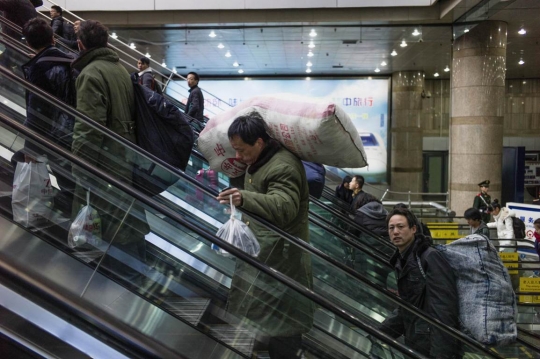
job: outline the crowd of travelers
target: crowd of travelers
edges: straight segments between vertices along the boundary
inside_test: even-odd
[[[51,6],[51,23],[37,17],[34,4],[29,1],[0,0],[0,8],[8,19],[21,26],[26,42],[36,53],[21,69],[28,81],[63,101],[120,136],[135,143],[134,127],[135,109],[132,77],[120,63],[119,55],[108,46],[108,30],[100,21],[86,20],[72,25],[63,18],[63,10],[58,6]],[[423,310],[426,314],[455,329],[460,329],[457,284],[450,265],[444,255],[432,247],[433,241],[429,228],[417,218],[405,203],[396,204],[389,212],[378,198],[364,191],[365,179],[362,175],[345,176],[334,195],[345,204],[343,211],[368,233],[351,228],[348,233],[357,237],[379,238],[369,242],[373,249],[382,251],[386,246],[383,241],[388,241],[396,248],[389,262],[396,273],[397,291],[401,299]],[[269,135],[267,125],[259,113],[253,112],[236,118],[228,129],[228,137],[237,159],[248,165],[246,176],[236,187],[224,190],[216,198],[222,205],[229,203],[268,220],[273,224],[301,240],[309,243],[309,196],[320,197],[324,187],[325,170],[323,165],[302,161]],[[268,334],[259,341],[272,358],[302,358],[302,336],[311,330],[313,323],[314,304],[292,289],[280,288],[271,293],[267,292],[268,278],[259,275],[257,269],[238,260],[229,291],[227,311],[230,315],[245,319]],[[118,204],[126,201],[103,183],[92,180],[84,170],[68,164],[51,167],[64,198],[62,211],[74,219],[87,201],[100,213],[103,238],[114,239],[114,249],[135,259],[135,265],[126,265],[120,257],[107,256],[104,265],[113,270],[114,274],[129,281],[136,281],[145,270],[146,257],[145,236],[150,230],[142,206],[132,202],[128,215]],[[96,127],[65,113],[33,93],[27,95],[27,117],[25,125],[98,168],[127,183],[131,183],[133,169],[119,164],[117,158],[128,158],[127,149],[112,138],[104,136]],[[426,356],[438,358],[460,358],[460,347],[455,339],[412,314],[398,309],[380,324],[380,330],[393,337],[404,336],[406,344]],[[258,258],[308,288],[313,286],[310,254],[299,247],[286,244],[285,239],[248,218],[244,221],[257,237],[261,248]],[[490,181],[482,181],[472,208],[466,210],[464,215],[472,234],[489,238],[489,228],[496,228],[498,239],[516,240],[514,213],[488,195]],[[203,120],[204,100],[197,73],[191,71],[186,78],[190,89],[185,113],[196,119]],[[148,58],[142,56],[137,63],[136,82],[158,93],[163,91],[155,78]],[[368,270],[368,254],[356,248],[346,251],[347,263],[361,274]],[[25,162],[32,162],[42,155],[55,156],[28,142],[23,150]],[[76,58],[56,46],[55,34],[69,47],[80,51]],[[534,222],[536,243],[540,240],[540,218]],[[88,195],[88,182],[92,185],[93,191]],[[4,65],[9,53],[1,57]]]

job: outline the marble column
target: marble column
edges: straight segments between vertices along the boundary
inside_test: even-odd
[[[391,183],[390,190],[398,192],[422,192],[422,159],[423,141],[421,125],[422,93],[424,86],[424,73],[420,71],[401,71],[392,74],[392,105],[391,138],[391,170],[390,179]]]
[[[449,178],[450,206],[461,217],[466,209],[472,207],[475,196],[479,190],[477,184],[487,179],[491,180],[490,191],[492,199],[501,198],[501,181],[505,90],[507,23],[499,21],[484,21],[457,39],[454,44],[451,85],[450,159],[450,174]]]

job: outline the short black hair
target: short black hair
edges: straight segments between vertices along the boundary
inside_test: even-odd
[[[142,57],[138,60],[142,63],[146,65],[150,65],[150,60],[146,57]]]
[[[409,228],[411,228],[417,224],[417,219],[415,215],[408,209],[404,208],[393,208],[388,214],[386,218],[386,223],[387,227],[391,218],[396,215],[400,215],[406,217]]]
[[[396,209],[397,208],[408,209],[408,206],[404,203],[399,203],[397,204],[392,208]]]
[[[41,18],[33,18],[26,22],[22,29],[22,33],[30,47],[36,50],[52,45],[53,37],[53,31],[51,27],[47,21]]]
[[[354,175],[353,178],[355,178],[357,183],[358,183],[361,188],[364,186],[365,180],[363,176],[359,175]]]
[[[540,225],[540,218],[539,218],[535,220],[533,224],[534,225]]]
[[[63,14],[63,11],[61,7],[56,5],[54,5],[50,7],[52,8],[50,9],[53,9],[61,15]]]
[[[468,208],[464,213],[464,215],[465,219],[476,220],[480,221],[482,218],[481,214],[479,210],[475,208]]]
[[[193,75],[196,81],[199,82],[200,79],[198,74],[195,72],[190,72],[189,71],[188,76],[191,75]]]
[[[344,177],[342,181],[342,184],[346,183],[350,183],[352,181],[352,177],[347,175],[347,176]]]
[[[87,50],[88,49],[103,47],[107,47],[108,37],[108,28],[98,21],[94,20],[86,20],[81,22],[77,36]]]
[[[501,209],[501,204],[500,204],[498,199],[496,199],[491,203],[491,207],[493,208],[497,208]]]
[[[235,136],[239,136],[243,142],[251,146],[260,138],[266,143],[270,138],[267,125],[265,121],[256,110],[245,115],[236,118],[230,126],[228,130],[228,136],[230,140]]]

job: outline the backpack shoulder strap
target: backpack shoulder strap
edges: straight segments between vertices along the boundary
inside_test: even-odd
[[[36,61],[36,63],[47,62],[58,62],[62,63],[71,64],[73,61],[73,59],[70,59],[62,57],[48,56],[44,56],[46,57],[42,57]]]

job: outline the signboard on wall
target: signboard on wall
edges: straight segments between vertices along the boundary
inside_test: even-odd
[[[269,79],[229,80],[203,80],[200,84],[205,91],[205,109],[210,118],[215,114],[227,110],[229,106],[234,106],[253,96],[283,93],[288,93],[315,98],[319,98],[323,101],[333,102],[341,106],[350,117],[361,136],[369,163],[368,167],[357,169],[339,169],[327,166],[327,170],[333,172],[341,177],[347,175],[343,170],[351,174],[359,174],[364,176],[367,182],[374,183],[387,183],[388,112],[389,104],[389,79],[314,79],[310,80],[300,79]],[[218,98],[226,102],[226,104],[221,103]]]

